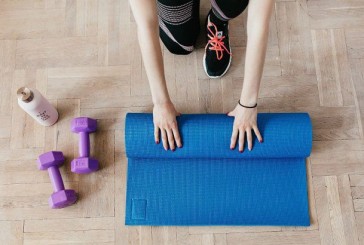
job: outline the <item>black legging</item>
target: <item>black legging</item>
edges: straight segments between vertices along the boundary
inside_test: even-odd
[[[199,10],[200,0],[157,0],[160,32],[160,38],[171,53],[178,54],[188,54],[192,52],[200,30],[199,17]],[[244,11],[250,0],[211,0],[212,10],[219,19],[227,21],[238,16]]]

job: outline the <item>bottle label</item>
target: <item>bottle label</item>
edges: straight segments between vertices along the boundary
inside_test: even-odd
[[[50,115],[48,115],[46,110],[42,111],[44,112],[40,112],[36,115],[37,117],[38,118],[39,118],[43,121],[45,121],[50,118]]]

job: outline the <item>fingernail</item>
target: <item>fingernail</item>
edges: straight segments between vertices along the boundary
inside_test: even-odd
[[[251,148],[249,148],[249,151],[251,151]]]
[[[233,150],[235,148],[230,147],[230,150]]]
[[[172,151],[175,151],[175,149],[172,149]]]
[[[240,153],[244,152],[242,151],[244,150],[239,150]]]
[[[262,140],[259,140],[260,143],[262,143]]]
[[[159,141],[155,141],[156,144],[159,144]]]

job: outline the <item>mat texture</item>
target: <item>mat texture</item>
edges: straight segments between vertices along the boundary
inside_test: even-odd
[[[130,225],[263,225],[306,226],[310,224],[308,205],[305,158],[309,156],[312,148],[312,126],[308,113],[258,113],[258,126],[264,139],[262,144],[254,137],[254,149],[248,152],[247,146],[242,154],[236,149],[231,151],[229,146],[233,122],[233,118],[220,114],[191,114],[178,117],[178,123],[184,147],[173,152],[164,150],[162,144],[157,145],[154,143],[152,114],[130,113],[126,116],[125,133],[125,144],[128,161],[126,208],[125,224]]]

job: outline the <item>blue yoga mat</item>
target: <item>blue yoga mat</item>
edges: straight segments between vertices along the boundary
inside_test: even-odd
[[[305,158],[309,156],[312,148],[312,127],[309,115],[305,113],[258,113],[258,126],[264,139],[262,144],[254,137],[253,150],[249,152],[246,145],[243,153],[229,148],[233,122],[233,118],[220,114],[197,114],[183,115],[177,118],[184,147],[173,152],[164,150],[162,144],[158,145],[154,143],[152,114],[130,113],[126,115],[125,134],[125,143],[128,160],[126,210],[125,225],[261,225],[310,226],[306,177],[306,163]]]

